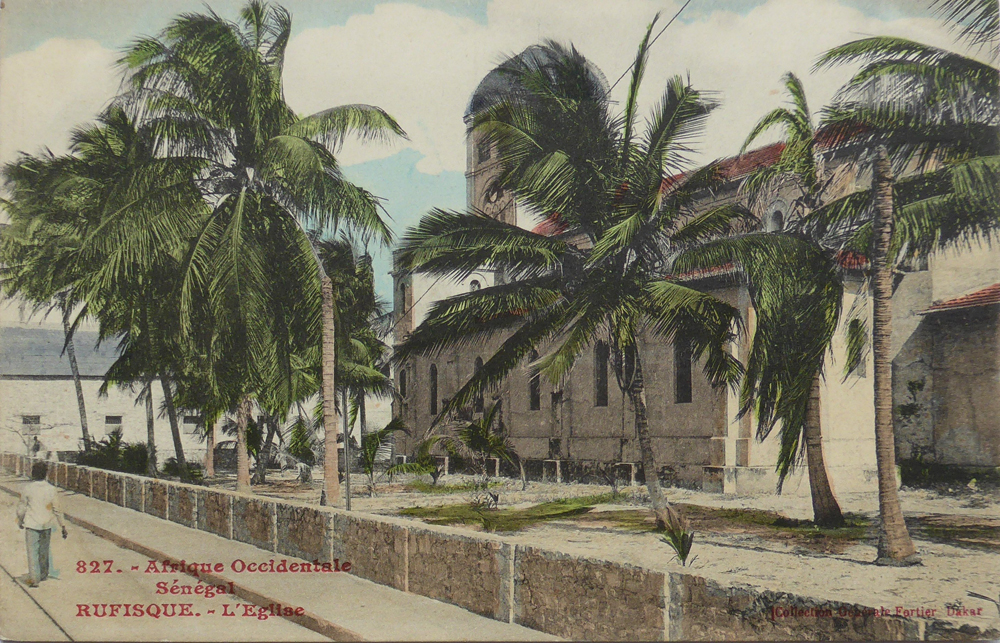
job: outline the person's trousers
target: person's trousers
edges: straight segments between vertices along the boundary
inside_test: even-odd
[[[29,578],[36,583],[48,578],[50,565],[50,549],[51,529],[38,530],[26,528],[26,545],[28,560]]]

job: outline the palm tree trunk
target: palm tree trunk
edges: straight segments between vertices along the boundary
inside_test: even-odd
[[[336,362],[333,282],[320,265],[322,304],[322,387],[324,438],[324,473],[323,504],[336,504],[340,497],[337,438],[339,430],[336,404],[335,367]]]
[[[361,441],[367,433],[366,406],[366,396],[363,390],[358,393],[359,416],[360,436]]]
[[[646,484],[655,516],[657,528],[662,529],[669,527],[673,528],[680,524],[680,517],[664,498],[660,486],[658,476],[658,469],[652,447],[648,424],[648,417],[642,367],[638,350],[635,352],[635,373],[628,394],[635,408],[635,424],[638,437]]]
[[[841,509],[830,485],[825,462],[822,443],[821,420],[820,375],[818,371],[813,379],[806,411],[805,424],[803,430],[806,448],[806,457],[815,524],[830,528],[841,527],[845,524]]]
[[[175,457],[182,480],[187,478],[188,472],[181,439],[179,424],[170,384],[168,380],[165,376],[161,375],[160,380],[171,429],[171,433],[175,452]]]
[[[351,455],[350,432],[348,426],[348,394],[346,386],[342,392],[342,405],[341,412],[343,419],[344,447],[345,465],[345,507],[349,512],[351,509],[351,483],[350,479],[351,471]]]
[[[152,394],[152,382],[151,379],[147,381],[145,388],[145,404],[147,431],[147,449],[148,453],[147,464],[147,474],[151,477],[156,477],[158,469],[157,465],[156,456],[154,413]]]
[[[204,465],[205,467],[205,477],[214,477],[215,473],[214,460],[215,438],[215,425],[213,422],[212,426],[205,427],[206,433],[206,452]],[[202,416],[204,419],[205,415],[203,411]]]
[[[898,497],[895,470],[896,462],[892,413],[891,320],[892,271],[887,259],[893,227],[893,174],[885,146],[879,146],[873,170],[873,187],[875,206],[873,250],[871,261],[873,295],[872,330],[872,346],[874,366],[874,389],[875,429],[880,515],[880,523],[877,564],[913,564],[919,561],[905,524]]]
[[[249,395],[244,395],[240,400],[237,410],[237,474],[236,491],[247,493],[251,492],[246,432],[251,418],[252,410],[252,404]]]
[[[82,434],[85,451],[89,451],[91,446],[91,438],[89,432],[84,394],[76,356],[73,338],[73,331],[69,320],[71,312],[71,308],[64,301],[62,321],[64,330],[66,350],[68,357],[74,382],[81,424]]]
[[[257,472],[258,484],[263,484],[266,480],[266,473],[267,465],[270,459],[269,455],[273,441],[277,428],[277,420],[273,417],[268,415],[267,420],[268,430],[264,444],[261,449],[257,464]]]

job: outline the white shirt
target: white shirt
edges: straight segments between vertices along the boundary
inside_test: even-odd
[[[62,525],[61,517],[56,514],[58,510],[58,500],[57,488],[45,481],[33,481],[24,488],[17,509],[17,517],[27,529],[42,530],[53,528],[58,524]]]

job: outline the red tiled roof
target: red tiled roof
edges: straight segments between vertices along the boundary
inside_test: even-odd
[[[730,181],[743,177],[760,168],[770,166],[778,161],[786,146],[781,141],[722,160],[717,164],[723,180]],[[851,129],[828,127],[823,128],[816,132],[816,149],[831,149],[845,143],[858,134],[864,133],[868,129],[860,126]],[[566,224],[560,221],[558,212],[534,227],[532,232],[549,236],[565,232],[567,228]],[[671,187],[685,177],[687,172],[664,178],[661,184],[661,191],[665,192]],[[861,263],[857,265],[843,265],[848,268],[861,268],[867,260],[861,256]],[[627,188],[627,183],[619,187],[619,193]]]
[[[761,167],[770,166],[778,161],[785,148],[785,143],[775,143],[764,147],[749,151],[741,155],[725,159],[718,164],[724,179],[730,180],[747,175]]]
[[[962,309],[1000,304],[1000,283],[998,283],[982,289],[959,297],[935,304],[919,314],[925,314]]]
[[[841,250],[836,253],[835,260],[842,268],[849,269],[865,269],[868,265],[868,259],[865,255],[849,250]]]
[[[775,143],[770,145],[747,152],[742,155],[730,157],[719,161],[718,166],[721,178],[726,181],[731,181],[743,177],[760,168],[774,164],[778,161],[785,147],[785,143]],[[661,184],[661,191],[665,192],[671,187],[685,177],[687,173],[665,177]]]
[[[852,125],[854,126],[842,125],[829,125],[818,130],[815,135],[815,143],[817,148],[825,150],[831,149],[848,143],[857,136],[861,134],[870,133],[873,129],[865,125]]]
[[[770,166],[778,161],[785,148],[785,143],[778,142],[731,157],[721,160],[718,165],[723,179],[729,181],[743,177],[760,168]],[[829,126],[817,131],[815,135],[815,146],[817,150],[828,150],[843,145],[859,134],[866,132],[869,128],[862,126],[851,127]],[[665,178],[661,186],[661,190],[665,191],[686,175],[680,174]]]
[[[736,271],[733,263],[727,263],[722,265],[704,269],[699,269],[690,271],[667,277],[669,281],[689,281],[723,275],[733,274]]]
[[[695,270],[671,276],[670,279],[680,281],[687,281],[723,275],[734,274],[736,270],[733,263],[727,263],[720,266],[704,269]],[[850,251],[841,251],[836,254],[835,260],[842,267],[848,269],[862,269],[868,266],[868,259],[864,255]]]
[[[561,218],[558,213],[553,213],[532,229],[532,233],[547,236],[554,236],[562,233],[566,231],[568,226]]]

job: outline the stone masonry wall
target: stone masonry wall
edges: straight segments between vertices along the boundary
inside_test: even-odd
[[[311,561],[330,562],[331,541],[333,533],[333,514],[317,508],[280,503],[277,507],[277,552]]]
[[[275,518],[276,506],[272,501],[236,496],[233,500],[232,510],[233,532],[232,538],[263,549],[275,551]]]
[[[90,494],[93,498],[101,500],[107,500],[107,485],[108,475],[106,471],[98,470],[91,471],[91,492]]]
[[[374,518],[345,512],[334,514],[334,540],[332,557],[344,561],[350,561],[353,573],[374,582],[407,591],[407,527],[400,521],[391,521],[382,517]]]
[[[198,493],[197,501],[198,505],[197,511],[198,529],[210,532],[226,538],[232,538],[232,495],[222,492],[205,490]]]
[[[165,519],[167,518],[168,504],[168,488],[167,483],[159,481],[143,480],[144,488],[144,509],[146,513]]]
[[[876,616],[873,611],[863,606],[834,602],[819,602],[785,593],[756,591],[740,588],[727,588],[699,577],[673,573],[669,575],[670,599],[669,640],[788,640],[795,639],[818,640],[918,640],[924,638],[920,624],[910,619],[890,616]]]
[[[505,590],[509,585],[503,582],[510,554],[510,546],[505,543],[461,534],[445,534],[413,527],[408,530],[408,588],[411,592],[454,604],[486,616],[503,620],[509,608]]]
[[[140,478],[131,476],[122,476],[125,500],[124,505],[128,508],[140,512],[144,511],[144,504],[143,500],[144,488],[143,482]]]
[[[84,467],[80,467],[75,478],[75,485],[71,488],[80,494],[90,495],[91,491],[91,475],[92,471],[88,468]]]
[[[75,466],[68,466],[66,480],[64,485],[64,488],[71,490],[76,490],[77,480],[81,470]],[[19,470],[18,475],[21,475]]]
[[[948,629],[938,622],[877,615],[864,606],[809,599],[789,594],[728,587],[688,574],[658,572],[642,568],[515,544],[496,536],[463,533],[453,528],[414,524],[406,520],[275,501],[240,494],[66,464],[59,467],[55,479],[65,488],[102,497],[118,504],[285,555],[326,562],[339,559],[342,568],[349,562],[350,572],[368,580],[457,605],[504,622],[513,622],[572,640],[708,640],[712,639],[807,640],[894,640],[995,638],[996,633]],[[32,462],[26,457],[7,454],[0,461],[5,472],[26,476]]]
[[[121,506],[124,506],[124,478],[116,475],[109,475],[107,478],[107,494],[106,498],[107,502]]]
[[[584,559],[531,547],[518,547],[515,556],[515,622],[570,639],[599,640],[662,640],[664,636],[664,577],[661,573],[599,560]]]
[[[195,489],[186,486],[174,485],[170,485],[168,495],[169,510],[168,514],[170,520],[189,527],[197,528],[197,498]]]

